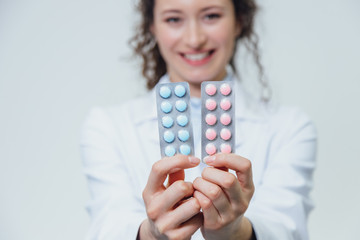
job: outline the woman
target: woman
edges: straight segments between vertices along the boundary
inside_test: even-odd
[[[154,90],[145,96],[116,107],[93,109],[85,124],[82,142],[85,170],[88,178],[92,199],[89,206],[92,222],[89,239],[203,239],[307,239],[306,220],[312,205],[309,195],[314,167],[316,136],[314,127],[307,117],[299,111],[294,109],[273,107],[256,100],[246,93],[240,83],[236,82],[236,144],[235,154],[218,154],[205,159],[203,164],[197,157],[178,155],[160,160]],[[256,9],[255,1],[219,0],[142,0],[139,6],[143,19],[140,31],[134,39],[136,52],[144,58],[143,73],[151,90],[158,82],[188,82],[190,86],[193,123],[200,123],[200,84],[204,81],[236,80],[236,69],[233,61],[237,42],[246,41],[252,45],[257,60],[256,41],[253,32],[253,20]],[[200,135],[194,130],[195,150],[200,147]]]

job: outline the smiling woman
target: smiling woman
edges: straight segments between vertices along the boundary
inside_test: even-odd
[[[89,208],[93,220],[89,235],[90,239],[203,239],[211,240],[226,239],[248,240],[253,239],[308,239],[306,223],[312,204],[309,194],[312,184],[312,174],[315,166],[316,132],[313,124],[305,114],[296,109],[273,106],[248,94],[237,78],[234,60],[237,44],[244,43],[252,49],[261,75],[262,71],[257,52],[257,38],[253,31],[253,25],[256,8],[255,2],[251,0],[154,0],[141,0],[139,5],[142,21],[137,34],[132,40],[135,52],[143,57],[143,74],[151,91],[146,95],[119,106],[93,109],[85,124],[82,142],[85,167],[92,196]],[[191,119],[186,119],[186,124],[191,121],[198,128],[201,121],[200,91],[203,81],[233,81],[234,88],[220,89],[224,96],[233,91],[237,95],[234,104],[223,99],[220,104],[221,109],[233,109],[236,115],[233,119],[225,113],[219,122],[225,127],[232,121],[238,127],[232,132],[221,131],[220,138],[236,138],[233,154],[228,150],[215,154],[216,149],[209,149],[212,155],[201,162],[198,158],[201,140],[199,128],[194,129],[194,156],[177,155],[161,158],[158,151],[156,92],[153,88],[159,83],[186,82],[190,85]],[[213,125],[217,121],[214,114],[211,119],[206,119],[207,125]],[[171,119],[164,127],[170,128],[176,123]],[[164,99],[171,95],[171,90],[162,93]],[[209,111],[215,110],[216,106],[208,102]],[[164,112],[171,112],[171,106],[163,106]],[[215,140],[216,136],[208,131],[209,139]],[[214,95],[216,90],[208,89],[209,95]],[[168,142],[174,141],[175,135],[171,134]],[[232,66],[232,72],[227,66]]]
[[[200,85],[202,81],[221,80],[226,76],[226,72],[225,68],[233,55],[236,37],[240,34],[240,24],[235,21],[234,7],[231,1],[221,1],[217,0],[207,1],[179,1],[157,0],[154,9],[154,21],[151,27],[151,32],[158,45],[160,53],[166,63],[168,73],[172,82],[187,81],[190,85],[191,92],[196,96],[200,96]]]
[[[175,55],[183,54],[175,58],[182,57],[189,60],[189,63],[202,65],[209,59],[214,52],[213,48],[222,47],[228,51],[219,54],[222,58],[226,59],[226,64],[230,64],[234,73],[237,72],[234,60],[238,42],[242,42],[249,50],[253,52],[255,60],[259,70],[260,82],[265,89],[268,83],[264,81],[263,74],[263,68],[259,60],[258,47],[258,38],[254,30],[254,18],[257,8],[255,2],[251,0],[235,1],[218,1],[214,0],[206,1],[175,1],[177,0],[162,1],[149,0],[147,1],[140,1],[138,8],[142,15],[142,21],[134,37],[131,42],[134,47],[135,52],[143,57],[143,74],[147,81],[148,88],[152,89],[167,71],[167,65],[164,60],[165,57],[160,42],[164,41],[164,48],[183,38],[182,49],[177,49]],[[217,74],[213,73],[213,79],[222,79],[224,76],[224,72]],[[154,32],[157,25],[159,33]],[[206,61],[198,61],[202,59]]]

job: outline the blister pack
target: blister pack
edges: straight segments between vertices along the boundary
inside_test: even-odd
[[[179,82],[177,83],[171,83],[157,84],[156,89],[157,112],[158,116],[158,122],[161,156],[173,156],[177,153],[185,155],[194,155],[194,148],[193,131],[191,122],[190,105],[190,92],[188,83],[184,82]]]
[[[235,97],[233,91],[233,81],[204,81],[201,86],[201,101],[202,114],[201,125],[202,133],[201,141],[202,145],[201,149],[202,158],[211,155],[213,155],[219,152],[225,153],[229,153],[233,152],[235,145],[235,139],[233,135],[235,132],[235,124],[233,120],[235,115],[234,108]]]

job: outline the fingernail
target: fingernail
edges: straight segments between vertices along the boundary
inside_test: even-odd
[[[190,156],[189,159],[190,163],[195,164],[199,164],[200,163],[200,159],[196,157],[192,156]]]
[[[213,156],[208,156],[203,159],[203,161],[207,164],[213,163],[215,161],[216,157],[217,156],[211,155]]]

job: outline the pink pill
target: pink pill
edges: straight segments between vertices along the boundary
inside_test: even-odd
[[[216,149],[215,145],[211,143],[209,143],[208,145],[207,143],[205,150],[208,155],[212,155],[216,153],[217,150]]]
[[[231,92],[231,88],[229,84],[225,83],[223,83],[220,88],[221,95],[222,94],[225,96],[229,95]]]
[[[222,153],[231,153],[232,151],[232,149],[230,145],[228,144],[221,144],[220,148]]]
[[[221,115],[220,121],[222,124],[226,126],[230,124],[231,122],[231,118],[229,114],[225,113]]]
[[[215,100],[211,99],[207,99],[205,104],[207,109],[211,111],[213,111],[216,107],[217,105]]]
[[[216,131],[214,129],[208,128],[210,129],[207,129],[205,134],[207,139],[211,141],[215,139],[217,135]]]
[[[230,109],[231,107],[231,102],[227,99],[223,99],[220,103],[221,110],[222,109],[226,111]]]
[[[213,114],[207,114],[205,120],[208,125],[213,126],[217,121],[217,119],[215,115]]]
[[[231,131],[229,129],[223,128],[220,133],[221,138],[226,141],[230,139],[232,135],[231,136]]]
[[[215,85],[211,84],[207,84],[205,88],[205,92],[210,96],[212,96],[216,93],[216,89]]]

